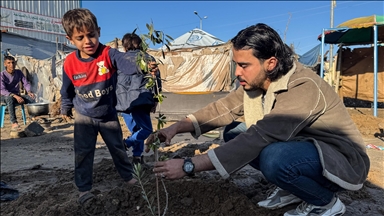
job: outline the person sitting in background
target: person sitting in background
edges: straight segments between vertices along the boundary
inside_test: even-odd
[[[117,87],[116,91],[117,95],[117,110],[120,111],[126,125],[131,133],[124,141],[127,149],[132,147],[133,158],[132,163],[136,164],[139,163],[144,164],[143,156],[142,154],[144,150],[144,141],[153,131],[152,123],[150,113],[156,111],[157,102],[154,98],[154,94],[159,90],[161,90],[161,83],[160,88],[156,87],[152,87],[151,89],[147,89],[145,86],[147,82],[146,74],[142,72],[136,60],[142,51],[142,40],[136,33],[126,33],[122,39],[122,44],[126,53],[132,60],[131,70],[135,75],[127,75],[119,71],[118,70]],[[143,53],[146,64],[148,64],[150,74],[156,79],[158,87],[160,82],[159,73],[155,59],[147,53]]]
[[[11,124],[12,122],[12,130],[20,130],[16,116],[15,110],[15,106],[18,104],[35,103],[35,97],[34,93],[32,93],[30,84],[24,75],[21,70],[15,69],[16,65],[15,57],[10,56],[4,56],[4,64],[5,70],[1,72],[0,78],[1,82],[0,90],[1,96],[1,102],[6,103],[8,108]],[[20,89],[20,82],[22,82],[27,94],[21,94]]]

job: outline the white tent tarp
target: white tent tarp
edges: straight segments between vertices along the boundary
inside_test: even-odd
[[[232,87],[231,79],[233,79],[231,61],[231,43],[226,43],[220,45],[197,48],[179,49],[177,51],[165,52],[165,59],[163,59],[161,51],[149,51],[148,53],[163,62],[159,66],[162,79],[167,80],[163,82],[163,92],[209,92],[230,91]]]
[[[226,43],[225,42],[218,38],[200,29],[194,28],[196,29],[191,30],[177,38],[172,41],[170,46],[169,46],[171,50],[174,50],[184,48],[192,48],[209,46],[213,46],[218,45]],[[164,45],[161,49],[166,50],[165,46]]]

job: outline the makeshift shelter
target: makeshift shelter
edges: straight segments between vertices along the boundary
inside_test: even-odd
[[[230,91],[232,88],[232,82],[234,70],[231,64],[231,43],[226,43],[221,45],[200,47],[185,49],[178,49],[177,51],[165,52],[165,60],[163,57],[161,51],[153,50],[147,52],[163,63],[158,65],[162,76],[164,80],[162,88],[164,92],[201,92],[209,92]]]
[[[377,86],[384,86],[384,66],[383,61],[378,62],[378,59],[384,59],[384,51],[383,47],[378,48],[378,44],[384,42],[384,15],[371,15],[373,16],[361,17],[349,20],[337,26],[337,28],[327,29],[323,29],[322,33],[318,38],[322,43],[322,57],[324,52],[324,44],[339,44],[340,47],[337,58],[337,71],[334,78],[336,82],[335,87],[337,91],[339,88],[339,79],[342,82],[341,95],[363,100],[373,100],[374,110],[374,116],[377,116],[377,101],[384,102],[384,89]],[[349,49],[343,49],[343,47],[353,45],[371,45],[371,47],[357,48],[352,51]],[[323,76],[323,68],[321,67],[321,76]],[[321,63],[323,67],[323,58]]]
[[[173,50],[184,48],[193,48],[200,47],[213,46],[218,45],[226,43],[225,42],[214,36],[206,32],[201,29],[196,28],[192,30],[191,30],[177,38],[172,41],[171,42],[170,49]],[[159,48],[165,50],[165,46]]]

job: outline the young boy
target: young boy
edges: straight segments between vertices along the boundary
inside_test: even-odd
[[[144,150],[144,141],[153,131],[150,111],[155,112],[157,103],[153,96],[153,94],[157,92],[152,89],[147,89],[145,85],[147,81],[145,75],[137,64],[137,58],[142,49],[142,40],[136,33],[126,33],[122,39],[122,44],[126,53],[131,59],[132,64],[131,68],[135,74],[134,76],[118,71],[117,91],[117,110],[123,112],[121,113],[126,125],[131,133],[131,135],[124,140],[124,142],[127,148],[132,147],[133,158],[132,162],[135,164],[139,163],[144,164],[144,162],[142,154]],[[155,59],[151,56],[145,53],[143,57],[147,63],[151,74],[156,80],[161,89],[161,81],[159,78],[159,73],[155,74],[158,71]]]
[[[26,78],[21,70],[16,69],[16,62],[14,57],[10,56],[4,56],[4,64],[5,70],[0,73],[0,96],[1,102],[6,102],[10,116],[10,121],[11,119],[12,126],[11,130],[15,131],[21,130],[16,117],[15,110],[15,106],[18,104],[31,103],[35,103],[36,96],[32,93],[31,89],[31,85]],[[22,82],[27,93],[28,94],[22,95],[20,91],[20,82]]]
[[[116,94],[115,94],[117,75],[117,69],[123,71],[127,69],[129,64],[128,60],[123,56],[126,54],[99,43],[100,29],[98,25],[96,17],[87,9],[71,9],[63,15],[62,24],[67,34],[66,38],[79,49],[67,56],[64,63],[61,93],[62,98],[61,113],[66,121],[72,117],[71,108],[75,107],[74,140],[75,162],[75,182],[80,192],[78,202],[83,204],[94,196],[90,191],[92,187],[93,164],[97,137],[99,133],[108,147],[114,163],[119,174],[128,184],[133,184],[137,181],[132,177],[132,166],[128,159],[122,140],[122,131],[118,119],[115,107],[116,101]]]

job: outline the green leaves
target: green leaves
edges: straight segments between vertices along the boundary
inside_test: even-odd
[[[155,81],[156,82],[155,78],[152,76],[145,76],[146,79],[147,77],[147,82],[145,86],[145,88],[149,89],[155,86],[156,85]]]
[[[167,122],[166,117],[164,114],[159,113],[159,116],[158,117],[154,117],[158,120],[157,126],[157,130],[159,130],[164,127],[164,126],[166,123]]]
[[[166,99],[166,96],[160,93],[158,93],[158,94],[153,97],[156,98],[157,98],[159,103],[161,104],[164,100],[165,97]]]

